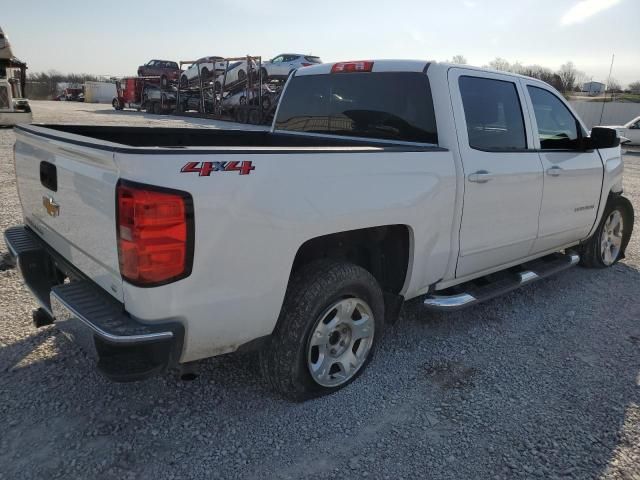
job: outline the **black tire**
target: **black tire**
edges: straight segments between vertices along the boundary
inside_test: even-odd
[[[260,110],[256,108],[252,108],[249,112],[248,119],[249,124],[256,125],[260,125],[262,118],[262,116]]]
[[[262,82],[267,82],[269,78],[266,68],[262,67],[260,70],[261,75],[262,79],[261,77]]]
[[[246,107],[244,106],[237,106],[235,110],[235,116],[236,122],[240,123],[245,124],[248,122],[248,111]]]
[[[118,100],[114,98],[112,102],[112,105],[115,110],[121,110],[120,104]]]
[[[632,234],[634,218],[634,212],[633,207],[630,201],[621,195],[613,195],[609,197],[606,205],[599,225],[593,235],[581,248],[581,256],[580,265],[590,268],[605,268],[613,265],[624,258],[624,254]],[[611,263],[606,262],[602,252],[602,248],[601,243],[605,226],[607,220],[616,210],[620,212],[623,222],[622,235],[622,239],[618,254]]]
[[[189,86],[189,81],[185,74],[180,77],[180,88],[183,89],[187,89]]]
[[[295,272],[290,280],[283,306],[275,330],[268,341],[260,352],[260,364],[263,376],[270,386],[285,397],[295,401],[301,401],[332,393],[348,385],[362,373],[372,358],[383,331],[384,304],[382,291],[374,277],[366,270],[353,264],[331,260],[320,260],[307,265]],[[356,296],[367,302],[373,312],[374,322],[374,333],[372,345],[364,362],[350,379],[343,384],[333,387],[322,386],[314,380],[307,365],[307,350],[309,338],[324,312],[338,300]]]
[[[238,71],[238,81],[240,82],[246,80],[246,72],[242,69]]]

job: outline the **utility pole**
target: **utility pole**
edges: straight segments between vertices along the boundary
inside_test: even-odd
[[[609,75],[607,81],[607,83],[605,89],[605,93],[602,105],[601,114],[599,124],[602,124],[603,115],[606,102],[606,94],[609,87],[612,71],[615,56],[613,53],[610,68]]]

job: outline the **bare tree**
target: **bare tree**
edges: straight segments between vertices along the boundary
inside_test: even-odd
[[[558,90],[562,90],[562,82],[560,76],[549,69],[545,67],[538,65],[528,65],[526,66],[522,66],[518,73],[534,78],[538,79],[547,83]]]
[[[629,84],[629,90],[633,93],[635,93],[640,94],[640,81],[636,81]]]
[[[575,83],[574,87],[574,91],[578,92],[583,90],[582,89],[584,84],[590,81],[590,77],[584,72],[577,70],[576,73]]]
[[[488,67],[495,70],[504,71],[510,71],[511,67],[510,63],[506,60],[502,58],[498,57],[495,58],[495,59],[490,62],[489,63]]]
[[[615,78],[611,77],[608,82],[607,91],[611,93],[621,93],[622,91],[622,87],[619,81]]]
[[[567,92],[572,91],[576,83],[577,73],[578,73],[574,66],[573,62],[569,61],[567,63],[563,64],[558,72],[558,74],[560,77],[562,85],[562,91]]]
[[[454,55],[451,61],[451,63],[458,64],[467,64],[467,60],[463,55],[457,54],[459,55]]]

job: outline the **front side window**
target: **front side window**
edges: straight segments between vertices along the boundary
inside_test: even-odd
[[[578,122],[566,106],[552,93],[544,89],[531,86],[527,87],[532,102],[537,125],[540,144],[541,149],[546,150],[551,149],[574,150],[579,148],[580,138],[580,131]]]
[[[458,80],[465,114],[470,147],[475,149],[491,151],[505,151],[527,149],[525,128],[522,111],[516,87],[513,82],[477,77],[463,76]]]
[[[272,61],[272,63],[281,63],[283,60],[283,56],[279,56],[275,58]]]
[[[373,138],[387,140],[428,143],[437,144],[436,123],[429,81],[425,74],[414,72],[370,72],[366,73],[342,73],[298,76],[291,79],[281,101],[275,127],[280,130]]]

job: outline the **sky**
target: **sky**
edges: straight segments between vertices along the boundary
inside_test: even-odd
[[[305,0],[155,0],[123,1],[23,0],[17,2],[1,1],[5,4],[0,25],[10,39],[14,54],[28,63],[31,72],[55,70],[65,73],[86,73],[111,76],[134,75],[138,66],[153,58],[172,60],[191,60],[209,55],[227,56],[262,55],[264,60],[285,52],[319,55],[324,61],[394,58],[444,61],[460,53],[472,65],[483,66],[496,57],[524,64],[537,64],[556,69],[569,60],[596,81],[606,81],[613,53],[615,55],[613,77],[624,85],[640,79],[640,0],[395,0],[391,1]]]

